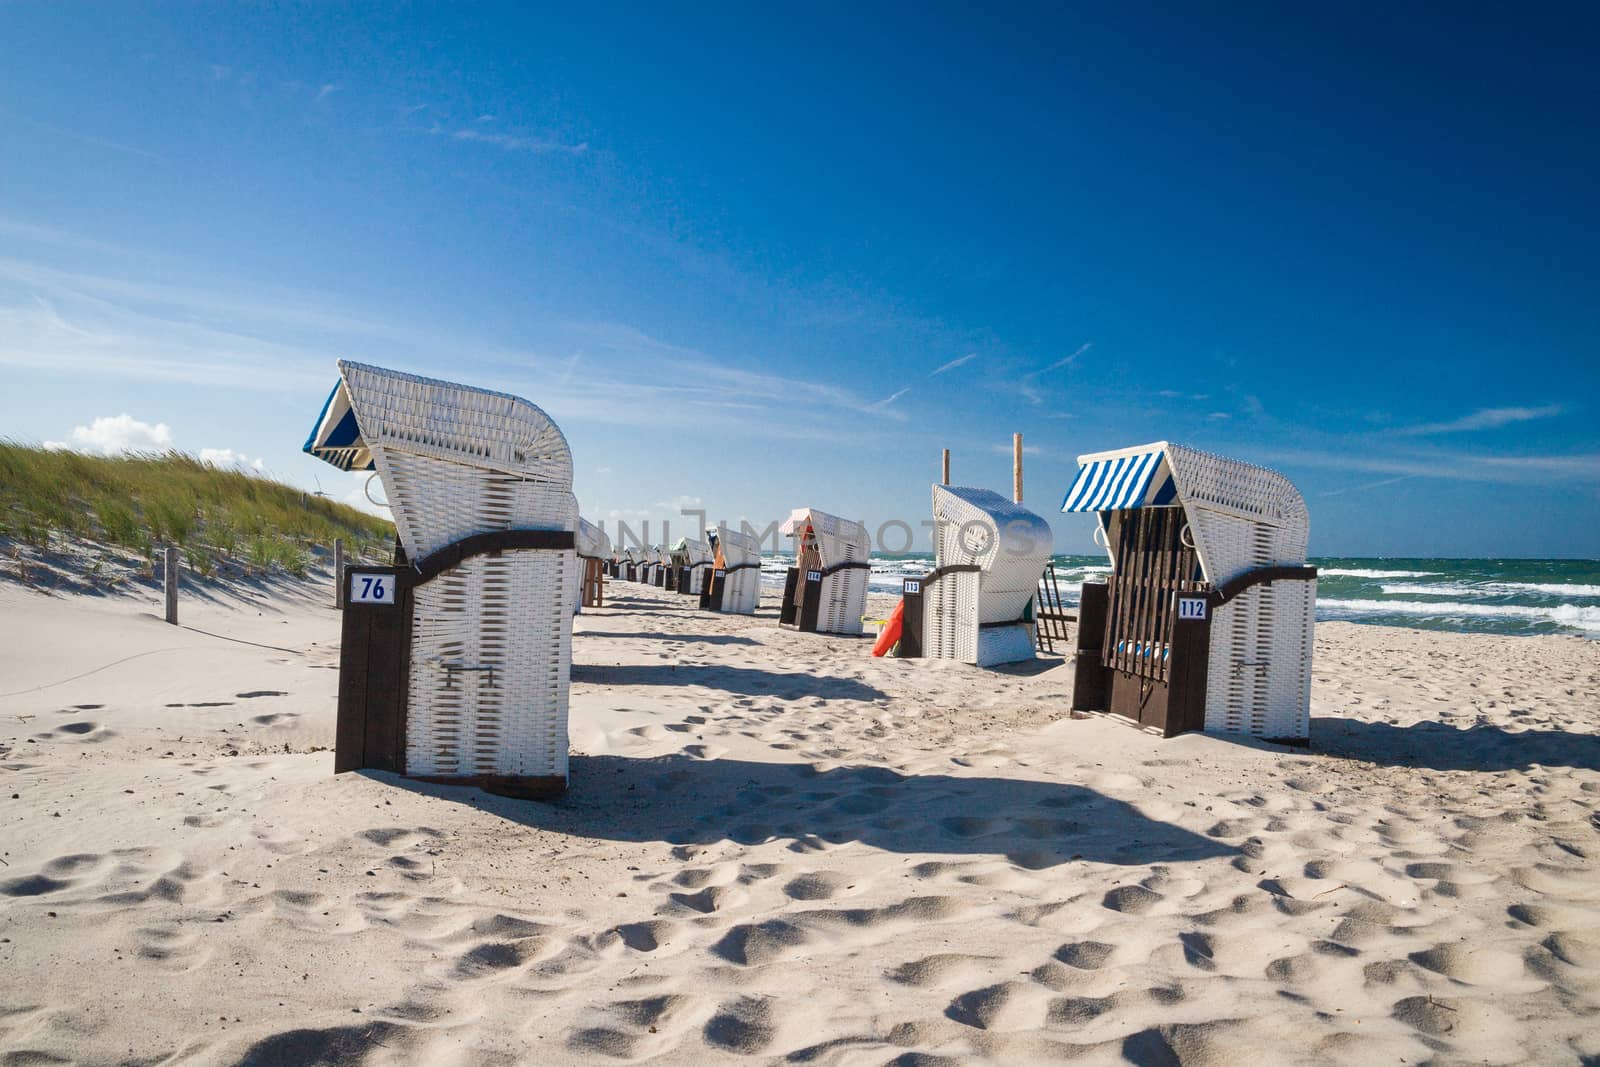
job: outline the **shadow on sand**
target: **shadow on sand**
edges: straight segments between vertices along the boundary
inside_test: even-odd
[[[641,639],[686,642],[717,645],[736,645],[761,647],[761,642],[745,636],[718,634],[690,634],[647,632],[585,631],[579,636],[588,637]]]
[[[1031,870],[1075,860],[1126,865],[1192,861],[1235,854],[1227,844],[1145,816],[1132,806],[1082,786],[1011,778],[902,775],[886,768],[847,766],[820,771],[809,765],[697,758],[674,754],[653,758],[573,755],[567,795],[552,804],[507,799],[470,789],[417,782],[381,772],[360,772],[405,789],[466,803],[529,827],[605,840],[696,845],[728,840],[748,846],[778,839],[798,853],[856,841],[889,852],[954,856],[1000,855]]]
[[[573,683],[612,685],[700,686],[748,696],[772,696],[786,701],[808,696],[824,699],[872,701],[886,697],[881,690],[857,680],[821,675],[776,672],[746,667],[659,664],[599,666],[574,663],[570,672]]]
[[[1440,722],[1419,722],[1407,727],[1331,717],[1314,717],[1311,724],[1311,752],[1387,765],[1442,770],[1502,771],[1528,768],[1533,765],[1600,770],[1600,735],[1551,730],[1510,731],[1484,725],[1461,730]]]

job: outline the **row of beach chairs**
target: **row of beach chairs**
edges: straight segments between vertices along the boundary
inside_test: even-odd
[[[339,376],[304,449],[345,471],[369,471],[382,482],[398,533],[392,565],[350,567],[343,625],[336,769],[374,768],[527,796],[555,795],[566,787],[572,615],[604,603],[606,577],[648,582],[692,596],[709,610],[751,615],[760,598],[760,546],[748,532],[718,525],[702,540],[624,551],[577,511],[568,441],[544,411],[516,396],[340,361]],[[1315,571],[1305,566],[1306,514],[1300,494],[1276,473],[1163,443],[1085,457],[1061,510],[1094,513],[1113,568],[1107,583],[1085,583],[1075,658],[1074,709],[1109,712],[1163,733],[1202,728],[1292,741],[1306,736]],[[903,581],[896,653],[991,666],[1034,658],[1039,580],[1053,553],[1052,529],[1041,516],[989,490],[934,485],[935,559],[932,571]],[[802,507],[781,528],[795,543],[795,563],[787,575],[779,623],[818,633],[860,634],[869,574],[870,541],[863,524]]]

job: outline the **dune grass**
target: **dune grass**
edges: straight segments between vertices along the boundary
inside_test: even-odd
[[[310,564],[312,547],[331,548],[335,538],[344,538],[352,558],[377,557],[393,542],[393,526],[386,520],[269,479],[207,465],[184,453],[102,457],[0,441],[0,537],[46,549],[52,535],[113,545],[151,559],[163,545],[180,545],[191,568],[209,575],[221,559],[234,560],[261,572],[278,565],[293,574],[304,574]]]

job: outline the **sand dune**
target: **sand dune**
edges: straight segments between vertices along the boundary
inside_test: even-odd
[[[1164,742],[1111,722],[1068,718],[1069,670],[1058,659],[1009,670],[869,659],[866,641],[782,632],[769,602],[755,619],[702,615],[671,594],[620,584],[610,606],[581,616],[574,648],[572,790],[561,804],[532,804],[373,774],[331,775],[338,618],[316,591],[263,604],[216,601],[185,612],[197,631],[164,626],[139,601],[50,598],[8,587],[0,596],[0,1062],[344,1063],[793,1062],[851,1065],[1057,1061],[1166,1063],[1580,1062],[1600,1056],[1600,644],[1565,638],[1500,638],[1320,625],[1310,754],[1195,735]]]

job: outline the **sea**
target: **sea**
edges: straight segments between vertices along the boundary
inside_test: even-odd
[[[1567,634],[1600,640],[1600,560],[1365,558],[1324,557],[1309,561],[1319,569],[1316,619],[1448,631],[1516,635]],[[1104,556],[1057,555],[1052,559],[1064,603],[1075,606],[1082,582],[1101,580],[1110,570]],[[932,568],[932,555],[873,556],[869,591],[898,595],[902,579],[919,575]],[[763,584],[782,587],[792,556],[763,556]]]

